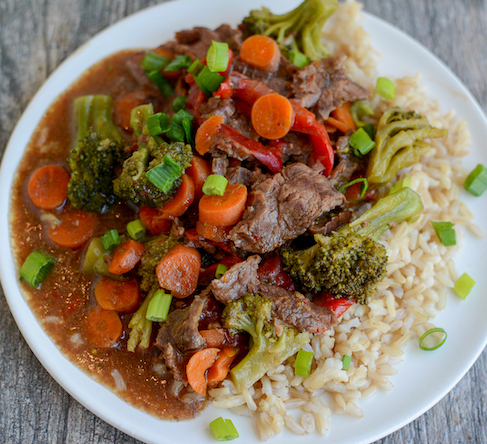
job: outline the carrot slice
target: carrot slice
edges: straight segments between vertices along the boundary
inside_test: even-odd
[[[346,102],[341,105],[331,112],[332,117],[327,120],[327,122],[334,126],[342,132],[345,133],[350,130],[355,131],[357,127],[353,118],[351,110],[351,102]]]
[[[224,380],[227,376],[230,370],[230,366],[237,355],[237,350],[233,347],[225,346],[220,352],[215,362],[209,369],[207,373],[207,385],[213,385]]]
[[[202,156],[208,152],[212,146],[212,139],[216,134],[220,125],[225,121],[224,117],[219,115],[213,115],[203,122],[198,128],[195,135],[195,148],[198,153]]]
[[[206,396],[207,385],[206,372],[215,362],[218,354],[220,350],[217,348],[208,348],[198,351],[193,355],[192,355],[186,367],[186,371],[188,382],[195,392],[202,396]]]
[[[205,340],[207,347],[216,347],[221,348],[224,346],[225,336],[225,331],[220,328],[211,328],[213,329],[202,330],[198,331]]]
[[[102,277],[95,286],[94,295],[98,303],[103,309],[129,313],[133,312],[138,308],[140,299],[140,294],[138,281],[135,278],[127,281],[119,281],[106,277]]]
[[[97,305],[89,310],[86,314],[85,323],[85,332],[87,342],[95,347],[106,348],[110,347],[116,344],[123,332],[123,326],[120,318],[117,312],[109,310],[105,310]]]
[[[199,221],[197,221],[196,227],[196,231],[199,235],[208,240],[215,242],[224,242],[228,240],[228,235],[231,229],[231,226],[217,226],[206,223]]]
[[[162,205],[161,212],[165,214],[173,217],[177,217],[182,216],[193,202],[194,201],[195,187],[193,180],[187,173],[182,176],[182,182],[176,193],[173,198],[169,201]]]
[[[94,214],[81,211],[71,211],[63,214],[59,225],[48,230],[48,234],[51,240],[61,247],[75,249],[82,247],[94,234],[97,224],[97,216]]]
[[[162,258],[156,267],[156,272],[160,286],[169,291],[177,298],[184,298],[189,296],[196,290],[201,264],[201,258],[200,254],[196,248],[177,244],[167,252]]]
[[[248,64],[261,69],[261,70],[269,72],[274,72],[278,70],[281,55],[279,47],[275,40],[266,36],[256,34],[249,37],[242,43],[239,56],[241,60]]]
[[[127,131],[132,131],[130,123],[132,109],[140,105],[146,104],[151,102],[152,92],[142,90],[124,94],[115,99],[113,106],[113,119],[115,124]]]
[[[208,177],[212,172],[210,164],[200,156],[193,155],[190,167],[186,169],[186,173],[192,178],[195,186],[195,193],[194,200],[199,201],[203,194],[202,189],[203,185]]]
[[[139,210],[139,218],[149,234],[153,236],[163,234],[168,234],[170,230],[172,224],[172,220],[165,214],[159,209],[145,206],[141,206]]]
[[[223,196],[209,196],[205,195],[200,199],[199,206],[199,219],[201,222],[216,226],[228,226],[235,225],[241,218],[244,211],[247,200],[247,190],[246,186],[237,184],[229,184],[226,188],[225,192]]]
[[[116,275],[121,275],[128,272],[133,269],[140,260],[145,248],[143,244],[134,240],[130,239],[121,243],[114,251],[108,266],[108,271]]]
[[[253,128],[261,137],[272,140],[276,140],[282,138],[288,134],[294,122],[294,113],[292,103],[285,97],[276,93],[271,93],[259,97],[254,103],[251,110],[251,120]]]
[[[29,197],[34,205],[40,209],[49,210],[59,207],[67,200],[67,189],[70,178],[70,174],[62,166],[50,164],[41,167],[34,171],[29,180],[27,189]]]

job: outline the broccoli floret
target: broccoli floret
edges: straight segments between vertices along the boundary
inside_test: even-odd
[[[149,293],[137,311],[133,314],[129,324],[130,331],[127,343],[127,351],[135,352],[136,347],[138,346],[143,349],[149,348],[153,322],[147,319],[146,315],[149,304],[158,289],[154,287]]]
[[[115,167],[123,161],[124,148],[120,134],[112,120],[112,101],[111,97],[103,95],[77,97],[74,103],[74,111],[76,127],[76,136],[74,148],[70,150],[70,155],[67,160],[71,170],[71,176],[68,186],[68,197],[73,207],[100,213],[105,211],[115,200],[112,183],[115,176]]]
[[[256,294],[248,294],[239,299],[227,303],[222,315],[223,326],[231,331],[244,331],[250,334],[252,341],[250,350],[240,363],[235,366],[230,372],[234,385],[240,390],[251,386],[273,367],[278,365],[294,354],[310,341],[310,334],[306,332],[301,333],[292,327],[284,326],[281,335],[277,336],[272,315],[272,302],[266,298]]]
[[[176,179],[169,190],[165,193],[151,182],[146,175],[149,170],[163,163],[164,157],[168,155],[181,166],[183,172],[190,166],[192,155],[192,146],[179,142],[169,143],[165,142],[159,137],[153,137],[148,134],[146,122],[148,117],[153,116],[153,108],[150,104],[140,106],[133,109],[131,115],[131,125],[138,142],[138,148],[129,158],[124,161],[121,174],[113,182],[114,193],[121,198],[139,204],[157,208],[173,197],[182,182],[181,178]]]
[[[155,271],[155,269],[161,259],[178,241],[172,236],[161,235],[148,241],[144,244],[145,248],[143,255],[142,255],[138,273],[141,278],[140,288],[144,291],[148,291],[155,286],[159,288],[158,280]]]
[[[259,34],[268,36],[274,38],[277,42],[284,56],[289,57],[289,52],[293,50],[297,50],[305,54],[309,60],[313,61],[320,60],[329,56],[328,52],[321,41],[322,29],[325,22],[334,12],[338,7],[338,0],[305,0],[298,7],[287,13],[280,15],[273,14],[265,7],[259,10],[252,10],[249,16],[243,20],[247,30],[251,34]]]
[[[384,246],[377,242],[377,238],[393,224],[414,220],[423,208],[421,198],[415,191],[406,187],[381,199],[370,209],[357,219],[334,232],[331,236],[315,235],[316,244],[306,250],[296,251],[282,248],[281,253],[285,270],[301,285],[304,291],[315,293],[326,291],[340,297],[355,299],[360,303],[366,304],[369,297],[376,291],[377,285],[385,276],[388,259]]]

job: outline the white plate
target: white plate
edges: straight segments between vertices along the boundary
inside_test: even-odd
[[[380,393],[361,404],[366,415],[362,419],[346,416],[333,416],[327,442],[346,444],[368,443],[384,437],[418,417],[448,393],[474,363],[487,342],[487,324],[485,320],[487,300],[481,292],[487,285],[485,241],[478,241],[467,234],[463,251],[457,258],[458,272],[467,271],[478,283],[465,302],[449,294],[447,308],[434,322],[447,329],[448,338],[444,346],[434,352],[423,352],[414,344],[409,344],[405,362],[399,366],[399,374],[391,379],[396,387],[390,392]],[[9,190],[24,147],[49,104],[85,70],[95,62],[118,50],[137,47],[153,47],[172,38],[176,31],[198,25],[214,28],[223,23],[237,24],[250,10],[266,5],[276,12],[286,12],[298,4],[297,0],[248,0],[244,2],[231,2],[227,0],[179,0],[147,9],[119,22],[98,35],[74,53],[54,72],[35,96],[15,128],[4,156],[0,176],[0,232],[8,233]],[[160,421],[131,407],[91,379],[63,357],[43,331],[19,292],[13,261],[4,253],[1,263],[1,280],[11,310],[24,337],[42,364],[64,389],[96,415],[129,435],[149,443],[215,443],[207,426],[211,420],[222,415],[232,418],[240,434],[239,444],[255,443],[259,440],[251,419],[232,416],[226,411],[205,410],[195,421],[177,423]],[[479,162],[487,164],[487,151],[482,149],[487,138],[487,122],[480,108],[465,87],[437,58],[409,37],[379,19],[366,15],[364,26],[373,36],[373,45],[382,56],[379,72],[383,75],[402,76],[422,71],[429,94],[439,100],[442,110],[454,110],[461,117],[469,121],[472,138],[471,154],[463,161],[471,169]],[[486,232],[487,208],[480,199],[463,193],[462,199],[470,205],[478,222]],[[0,251],[10,252],[10,244],[7,235],[0,238]],[[299,443],[314,443],[319,435],[292,438]],[[289,442],[290,436],[285,433],[273,439],[273,444]]]

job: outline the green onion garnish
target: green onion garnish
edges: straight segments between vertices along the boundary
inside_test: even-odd
[[[206,59],[207,65],[210,71],[215,72],[224,72],[227,68],[230,56],[229,53],[229,47],[227,43],[212,41],[212,42],[207,52]]]
[[[185,133],[184,129],[181,124],[178,123],[173,120],[171,123],[170,129],[167,133],[167,137],[174,141],[179,142],[184,142],[185,140]]]
[[[178,55],[165,67],[164,71],[168,72],[169,71],[174,71],[179,70],[184,68],[188,68],[191,64],[191,57],[187,55]]]
[[[197,84],[200,88],[205,94],[206,96],[210,97],[214,91],[216,91],[225,78],[217,72],[213,72],[205,65],[201,71],[194,79]]]
[[[350,136],[349,143],[352,148],[354,153],[356,157],[361,157],[369,152],[375,145],[375,143],[364,129],[365,128],[360,128]]]
[[[392,100],[395,96],[395,86],[393,82],[389,79],[384,77],[379,77],[378,79],[377,77],[376,87],[375,89],[377,94],[386,99]]]
[[[342,192],[345,189],[357,183],[361,183],[361,190],[359,198],[355,200],[351,200],[348,202],[353,203],[358,202],[364,198],[368,188],[368,182],[366,178],[357,178],[343,185],[338,188],[338,191]]]
[[[310,64],[310,61],[307,56],[303,53],[297,50],[291,50],[289,54],[289,60],[290,60],[292,64],[301,69],[305,67],[309,64]]]
[[[100,239],[104,249],[107,251],[119,245],[121,242],[118,231],[114,229],[107,231]]]
[[[223,264],[218,264],[215,273],[215,278],[219,279],[220,278],[222,277],[224,273],[228,270],[228,267]]]
[[[146,229],[139,218],[128,223],[126,227],[128,233],[131,239],[138,241],[145,237],[146,233]]]
[[[437,222],[431,221],[432,225],[437,235],[441,242],[445,246],[451,246],[456,245],[456,235],[455,231],[452,227],[455,225],[450,222]]]
[[[30,253],[24,262],[20,270],[20,278],[25,280],[34,288],[39,288],[39,287],[51,271],[56,261],[57,260],[38,249]]]
[[[466,297],[470,292],[474,286],[475,282],[467,273],[463,273],[460,277],[455,283],[453,289],[453,290],[460,298],[465,299]]]
[[[182,95],[177,97],[173,100],[172,108],[174,112],[179,112],[177,111],[182,110],[186,109],[186,100],[187,100],[186,96]]]
[[[147,179],[164,193],[167,193],[173,184],[175,180],[182,176],[183,170],[180,164],[174,160],[171,156],[165,155],[162,163],[158,165],[147,171],[146,175]]]
[[[144,70],[149,71],[159,71],[167,65],[171,61],[167,58],[159,55],[153,52],[149,51],[145,56],[140,65]]]
[[[392,194],[399,190],[410,186],[410,176],[407,176],[405,177],[393,184],[389,192],[389,194]]]
[[[483,194],[487,188],[487,168],[481,164],[478,164],[474,170],[468,175],[464,183],[464,186],[466,190],[475,196],[479,196]]]
[[[234,439],[240,437],[233,423],[230,419],[223,419],[221,416],[210,423],[209,426],[215,437],[219,441],[226,441]]]
[[[194,117],[191,113],[183,109],[180,109],[175,115],[174,113],[173,119],[172,121],[177,123],[180,124],[181,124],[184,118],[187,118],[190,122],[193,121]]]
[[[190,66],[188,69],[188,72],[195,78],[198,76],[205,66],[201,61],[197,60],[195,60]]]
[[[146,319],[155,322],[166,322],[172,300],[172,294],[166,294],[163,289],[158,289],[150,301],[147,308],[146,315]]]
[[[342,358],[342,370],[346,370],[345,371],[349,370],[351,361],[351,356],[347,355],[344,355]]]
[[[146,74],[149,79],[156,85],[164,96],[167,97],[171,96],[174,92],[172,85],[169,82],[157,69],[153,71],[148,71]]]
[[[443,328],[432,328],[424,333],[419,340],[419,347],[423,350],[430,351],[435,350],[445,343],[447,336],[447,334]],[[438,333],[442,334],[440,338],[434,333]],[[425,345],[425,339],[428,338],[428,339]],[[433,338],[429,336],[433,334]]]
[[[193,140],[193,136],[192,131],[191,122],[186,116],[182,121],[182,126],[185,134],[186,142],[187,144],[194,145]]]
[[[351,106],[351,111],[353,119],[357,127],[362,127],[367,124],[361,120],[364,116],[373,115],[374,112],[369,103],[360,101],[355,101]]]
[[[306,378],[310,375],[312,362],[313,358],[313,352],[301,350],[297,354],[295,364],[295,373],[297,376],[301,376]]]
[[[205,195],[211,196],[216,195],[223,196],[226,188],[228,184],[228,180],[222,175],[213,174],[208,176],[203,185],[202,190]]]
[[[170,129],[170,118],[168,114],[164,113],[158,113],[148,117],[146,122],[149,135],[152,136],[156,136],[166,132]]]

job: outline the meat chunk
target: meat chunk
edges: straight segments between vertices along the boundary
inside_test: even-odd
[[[328,119],[331,111],[346,102],[359,100],[367,98],[369,94],[368,90],[355,83],[346,76],[345,70],[341,66],[344,60],[345,56],[339,57],[331,57],[318,61],[314,62],[297,72],[294,76],[294,80],[291,88],[294,94],[294,99],[300,103],[303,107],[310,109],[324,120]]]
[[[318,306],[305,297],[296,295],[296,294],[281,287],[267,284],[261,284],[257,285],[249,285],[249,291],[267,298],[273,303],[273,311],[278,319],[302,332],[317,333],[322,333],[328,330],[333,326],[338,324],[338,320],[333,311],[327,307]]]
[[[235,300],[245,295],[248,291],[249,285],[255,285],[259,283],[257,270],[261,259],[257,254],[249,257],[246,261],[240,262],[234,265],[224,273],[220,279],[214,279],[211,283],[210,287],[215,299],[225,304],[230,301]]]
[[[271,251],[302,234],[311,226],[317,217],[345,203],[345,197],[331,186],[326,178],[315,170],[301,163],[296,163],[283,168],[281,172],[263,181],[255,187],[249,196],[250,205],[246,209],[241,220],[230,232],[229,237],[237,247],[249,252],[264,253]]]

